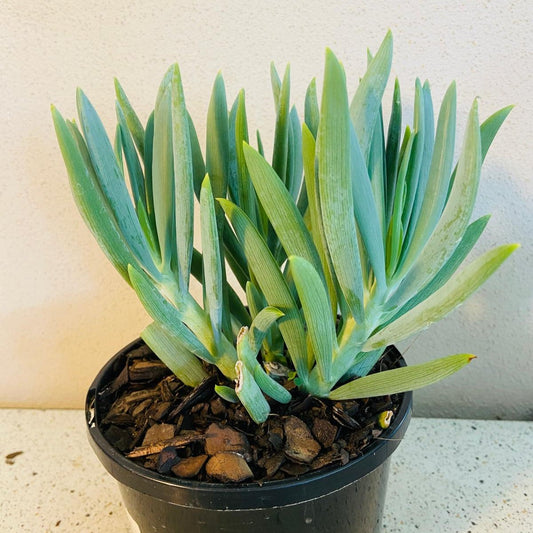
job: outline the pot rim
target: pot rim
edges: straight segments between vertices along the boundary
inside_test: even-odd
[[[208,509],[231,510],[257,509],[292,505],[315,499],[343,488],[368,474],[385,462],[399,445],[405,433],[412,414],[412,391],[404,393],[400,407],[390,426],[379,439],[369,446],[363,455],[350,461],[345,465],[309,473],[290,479],[236,484],[213,483],[168,477],[145,468],[128,459],[105,439],[99,427],[99,394],[114,372],[114,364],[120,359],[126,357],[129,352],[144,343],[139,337],[117,352],[103,367],[95,378],[87,393],[85,409],[87,428],[90,444],[107,471],[120,483],[151,496],[183,506]],[[392,347],[400,357],[400,366],[405,366],[405,361],[396,348]]]

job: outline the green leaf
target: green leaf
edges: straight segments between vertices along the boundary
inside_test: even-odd
[[[145,132],[141,122],[131,105],[130,102],[119,81],[115,78],[114,80],[116,97],[119,105],[124,116],[128,130],[131,134],[139,152],[140,156],[144,159],[145,155],[144,149],[145,143]]]
[[[66,167],[74,199],[82,217],[96,239],[99,245],[113,265],[124,279],[130,284],[127,270],[128,264],[139,264],[116,222],[101,191],[81,135],[74,127],[72,131],[56,108],[52,107],[51,111],[58,141]],[[77,141],[74,132],[78,135]],[[85,153],[80,152],[82,147]]]
[[[187,386],[194,387],[200,384],[207,376],[198,358],[187,349],[181,338],[174,335],[160,324],[154,322],[144,329],[141,336],[146,343],[154,352],[161,361]]]
[[[284,313],[280,310],[271,306],[269,306],[264,308],[255,316],[249,329],[248,338],[251,350],[256,356],[259,351],[267,333],[273,324],[275,324],[278,319],[284,316]]]
[[[390,300],[393,305],[403,303],[409,299],[437,273],[456,247],[465,231],[473,209],[479,181],[481,165],[481,157],[480,134],[478,119],[477,101],[475,101],[470,112],[463,147],[459,161],[457,174],[449,199],[434,231],[401,284],[398,290]],[[409,253],[416,249],[415,235]],[[403,271],[409,264],[409,255],[402,268]],[[421,218],[425,215],[422,209]],[[398,275],[401,280],[401,270]]]
[[[439,359],[426,363],[384,371],[360,378],[341,386],[330,393],[329,398],[334,401],[390,395],[418,389],[432,384],[456,372],[469,363],[475,356],[468,354],[458,354]]]
[[[307,89],[305,99],[305,123],[315,139],[318,131],[319,117],[319,110],[316,87],[316,80],[317,79],[313,78],[310,83]]]
[[[441,269],[430,282],[403,306],[395,314],[393,318],[387,321],[384,325],[392,322],[419,304],[444,285],[456,271],[463,262],[478,240],[488,222],[490,215],[485,215],[469,225],[464,235],[456,249]]]
[[[482,123],[480,127],[481,133],[481,147],[482,159],[483,161],[495,137],[501,126],[513,108],[515,106],[511,105],[501,109],[493,114]]]
[[[390,279],[395,270],[399,259],[403,241],[403,229],[402,218],[407,189],[406,182],[406,178],[411,158],[411,153],[417,134],[410,135],[404,152],[399,170],[395,191],[394,206],[388,235],[387,248],[387,275]]]
[[[287,188],[296,203],[302,184],[303,177],[302,154],[302,147],[301,128],[296,108],[293,105],[289,117],[290,122],[289,133],[289,143],[287,159],[288,163],[287,170]]]
[[[190,128],[187,110],[186,109],[180,73],[177,63],[173,68],[171,87],[172,146],[173,156],[175,206],[175,218],[177,253],[180,290],[184,293],[188,292],[193,245],[194,192],[193,187],[193,163],[190,138]]]
[[[367,375],[372,369],[379,360],[383,354],[385,350],[384,348],[380,348],[380,349],[368,352],[360,352],[355,356],[354,361],[352,365],[349,370],[349,377],[362,377]]]
[[[257,149],[260,154],[264,157],[264,149],[261,137],[259,130],[256,130],[256,135]]]
[[[296,206],[293,199],[274,170],[260,154],[248,145],[244,144],[244,154],[250,175],[257,195],[277,235],[288,255],[298,255],[305,258],[321,271],[320,260],[312,239]]]
[[[386,149],[386,174],[387,178],[386,187],[386,204],[387,208],[386,212],[387,216],[386,222],[388,222],[392,216],[394,202],[396,181],[399,159],[399,151],[401,142],[402,122],[402,112],[400,87],[398,79],[396,79],[394,89],[392,106],[388,129]]]
[[[514,106],[510,105],[497,111],[483,122],[480,127],[481,147],[481,160],[483,162],[494,139],[501,126]],[[457,166],[452,175],[450,182],[449,192],[451,192],[457,170]]]
[[[290,121],[289,117],[290,81],[290,70],[289,65],[287,65],[279,94],[278,101],[276,108],[277,112],[272,163],[273,168],[284,183],[287,181],[286,170],[287,172],[287,162],[289,135],[289,129]]]
[[[365,351],[376,349],[402,340],[442,318],[469,297],[491,275],[519,245],[511,244],[495,248],[487,252],[457,273],[445,284],[424,301],[396,320],[369,338],[364,347]]]
[[[270,67],[270,74],[272,91],[274,99],[275,108],[277,114],[279,111],[279,102],[281,91],[282,83],[276,68],[274,62],[271,62]]]
[[[361,149],[362,154],[365,162],[367,162],[373,135],[373,132],[380,108],[384,90],[385,89],[391,68],[393,43],[391,30],[389,30],[378,51],[373,59],[371,60],[367,70],[360,82],[350,105],[350,114]]]
[[[385,270],[385,256],[379,218],[375,204],[371,185],[365,161],[352,124],[350,124],[350,169],[354,210],[358,228],[378,284],[378,288],[384,291],[386,287]]]
[[[246,283],[250,279],[248,263],[242,248],[235,235],[228,224],[224,224],[224,233],[223,237],[225,257],[232,271],[242,288],[245,288]]]
[[[318,177],[315,171],[315,159],[316,143],[312,133],[304,122],[302,129],[302,155],[304,167],[305,184],[308,198],[311,233],[316,248],[319,254],[328,289],[331,306],[331,315],[336,318],[337,314],[337,299],[336,288],[332,273],[332,266],[327,247],[325,234],[322,222],[320,201],[318,191]]]
[[[216,364],[215,354],[216,350],[213,334],[207,316],[199,315],[191,306],[195,304],[191,297],[191,302],[181,302],[180,308],[177,307],[166,298],[143,271],[138,270],[130,264],[128,270],[131,283],[141,302],[152,319],[164,326],[174,335],[180,338],[190,352],[211,364]]]
[[[216,342],[218,343],[222,326],[223,304],[223,282],[220,249],[217,230],[214,200],[208,175],[206,175],[202,187],[200,198],[200,213],[203,259],[203,285],[206,302],[206,308],[209,312],[212,327]]]
[[[115,129],[115,134],[113,148],[118,165],[121,173],[124,175],[124,168],[122,154],[123,150],[121,134],[120,129],[120,125],[119,127],[118,123]]]
[[[240,298],[232,287],[228,285],[228,303],[235,321],[238,322],[238,330],[243,325],[249,325],[251,320],[250,315],[242,302]],[[197,250],[193,248],[193,254],[191,266],[191,273],[201,285],[203,283],[203,255]]]
[[[175,233],[175,204],[173,150],[172,132],[171,91],[171,82],[173,75],[173,66],[167,72],[159,88],[154,114],[153,155],[152,168],[152,185],[154,212],[162,260],[162,268],[169,273],[171,269],[171,263],[176,260]]]
[[[259,363],[254,368],[254,374],[253,372],[254,379],[263,392],[263,393],[280,403],[286,404],[291,401],[292,397],[289,391],[284,388],[281,384],[277,382],[266,373]]]
[[[433,106],[429,84],[426,80],[422,88],[423,98],[423,114],[424,118],[423,125],[423,129],[424,133],[423,138],[422,154],[417,187],[409,220],[409,225],[405,239],[404,250],[402,261],[403,266],[406,253],[409,251],[410,246],[414,233],[418,226],[418,222],[422,205],[424,201],[431,163],[433,155],[434,143],[434,117]],[[417,112],[415,107],[415,113]]]
[[[387,222],[386,203],[386,161],[382,112],[380,110],[374,130],[371,148],[369,156],[368,171],[370,175],[372,192],[379,225],[379,234],[381,238],[382,248],[385,241],[386,226]]]
[[[425,124],[424,113],[424,96],[423,89],[419,80],[417,78],[415,86],[414,132],[415,136],[413,143],[409,164],[406,177],[406,198],[402,216],[402,224],[404,228],[408,228],[418,187],[418,183],[420,176],[420,171],[424,154],[424,139],[426,134],[424,128]]]
[[[191,148],[193,172],[194,189],[196,197],[199,199],[200,195],[201,186],[206,173],[206,169],[196,131],[191,117],[189,113],[188,112],[189,134]]]
[[[262,392],[251,373],[241,361],[236,362],[236,369],[238,378],[235,391],[241,402],[244,406],[252,419],[258,424],[263,423],[267,418],[270,412],[270,408]]]
[[[153,111],[150,115],[145,130],[144,153],[144,172],[145,180],[146,202],[146,206],[153,234],[157,239],[157,230],[154,210],[153,191],[152,169],[153,155],[154,122],[155,112]]]
[[[453,82],[448,89],[443,100],[439,114],[435,143],[429,174],[420,213],[403,266],[398,275],[399,280],[412,265],[425,245],[440,219],[446,201],[453,164],[456,120],[456,86]],[[475,151],[474,147],[467,147]]]
[[[281,310],[286,315],[279,322],[279,327],[284,339],[293,362],[300,378],[305,384],[308,373],[306,347],[303,323],[289,288],[275,260],[261,235],[250,220],[242,210],[232,203],[223,199],[218,199],[233,227],[247,257],[249,266],[255,277],[259,286],[269,305],[273,306]]]
[[[157,241],[157,235],[154,235],[154,231],[152,227],[150,219],[143,202],[139,202],[137,206],[137,213],[141,227],[145,236],[150,247],[151,253],[155,263],[160,265],[161,259],[160,254],[159,245]]]
[[[152,275],[157,276],[157,269],[153,263],[147,243],[134,210],[133,205],[122,174],[119,169],[115,155],[102,123],[93,107],[82,91],[78,89],[77,96],[78,110],[81,124],[87,144],[88,152],[99,184],[117,223],[129,246],[142,264]]]
[[[136,208],[138,204],[146,202],[146,195],[144,183],[144,175],[130,132],[127,127],[126,120],[121,108],[117,105],[116,110],[121,141],[121,146],[125,157],[132,193]]]
[[[239,399],[233,388],[225,386],[215,385],[214,388],[215,392],[224,400],[231,403],[238,403]]]
[[[210,177],[214,198],[222,198],[226,197],[229,167],[229,139],[228,134],[229,130],[228,117],[228,112],[224,82],[220,72],[215,79],[208,111],[207,124],[206,155],[206,171]],[[222,223],[222,218],[217,218],[219,231],[221,231]]]
[[[301,257],[291,256],[289,260],[291,270],[301,303],[306,322],[309,338],[322,379],[327,383],[331,380],[333,358],[338,348],[336,339],[335,324],[330,310],[331,308],[327,292],[321,277],[310,263]]]
[[[345,193],[352,188],[350,169],[350,122],[344,70],[329,48],[326,52],[326,62],[320,121],[317,139],[318,179],[322,221],[329,252],[338,282],[352,314],[358,322],[362,322],[364,313],[362,275],[354,216],[353,195]]]
[[[244,89],[239,94],[235,125],[235,136],[236,154],[238,166],[238,186],[240,206],[251,219],[255,220],[256,216],[255,209],[255,199],[253,190],[250,184],[250,180],[243,150],[243,144],[248,142],[248,132]]]

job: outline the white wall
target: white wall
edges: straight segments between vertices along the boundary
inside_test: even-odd
[[[417,394],[416,413],[440,416],[523,418],[532,417],[532,286],[531,275],[533,234],[532,183],[533,62],[531,56],[532,3],[527,1],[326,2],[314,0],[303,2],[141,2],[136,0],[39,2],[24,0],[4,0],[0,16],[0,86],[1,104],[0,151],[1,197],[2,349],[0,353],[0,405],[32,407],[81,407],[87,385],[105,360],[140,331],[149,320],[132,293],[107,262],[81,221],[72,200],[48,110],[52,101],[66,116],[75,117],[75,86],[82,86],[110,129],[114,126],[113,76],[118,76],[141,116],[146,117],[153,105],[159,81],[171,62],[180,62],[188,104],[199,130],[203,132],[211,84],[218,69],[222,68],[231,98],[244,86],[251,123],[269,140],[273,132],[273,108],[269,79],[269,61],[274,60],[281,69],[288,60],[292,64],[293,98],[301,110],[306,83],[316,74],[321,80],[324,48],[329,45],[344,63],[353,89],[366,64],[366,46],[375,50],[389,27],[393,30],[396,49],[392,73],[400,78],[407,116],[412,112],[414,77],[429,78],[438,103],[452,78],[458,82],[458,131],[462,136],[467,112],[474,97],[480,95],[481,118],[510,103],[517,104],[488,155],[483,172],[476,214],[493,213],[479,252],[499,243],[520,241],[524,247],[467,304],[432,329],[405,343],[408,361],[414,362],[459,351],[475,352],[480,358],[455,377]]]

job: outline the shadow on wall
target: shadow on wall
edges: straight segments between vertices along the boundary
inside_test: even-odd
[[[475,256],[492,246],[508,241],[521,242],[522,246],[481,289],[462,306],[438,324],[431,326],[429,330],[400,344],[410,364],[453,353],[470,352],[480,357],[467,368],[453,377],[415,393],[415,415],[432,417],[533,420],[531,380],[533,375],[533,359],[529,356],[533,342],[533,278],[530,273],[533,259],[531,244],[533,223],[533,205],[526,189],[520,189],[521,180],[512,178],[520,175],[511,162],[505,165],[500,162],[488,162],[483,171],[475,217],[492,212],[492,218],[479,243]]]

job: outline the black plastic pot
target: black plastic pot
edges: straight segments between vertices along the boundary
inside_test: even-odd
[[[142,533],[214,533],[218,532],[255,533],[315,532],[320,533],[376,533],[380,531],[391,454],[396,449],[405,433],[411,417],[412,393],[405,393],[399,410],[391,425],[364,455],[339,468],[308,474],[292,480],[266,482],[261,486],[255,483],[228,485],[173,479],[144,468],[127,459],[107,442],[99,428],[101,417],[101,402],[99,394],[123,366],[128,353],[142,343],[139,338],[121,350],[101,370],[89,390],[86,403],[86,413],[90,443],[105,468],[119,483],[125,506]]]

